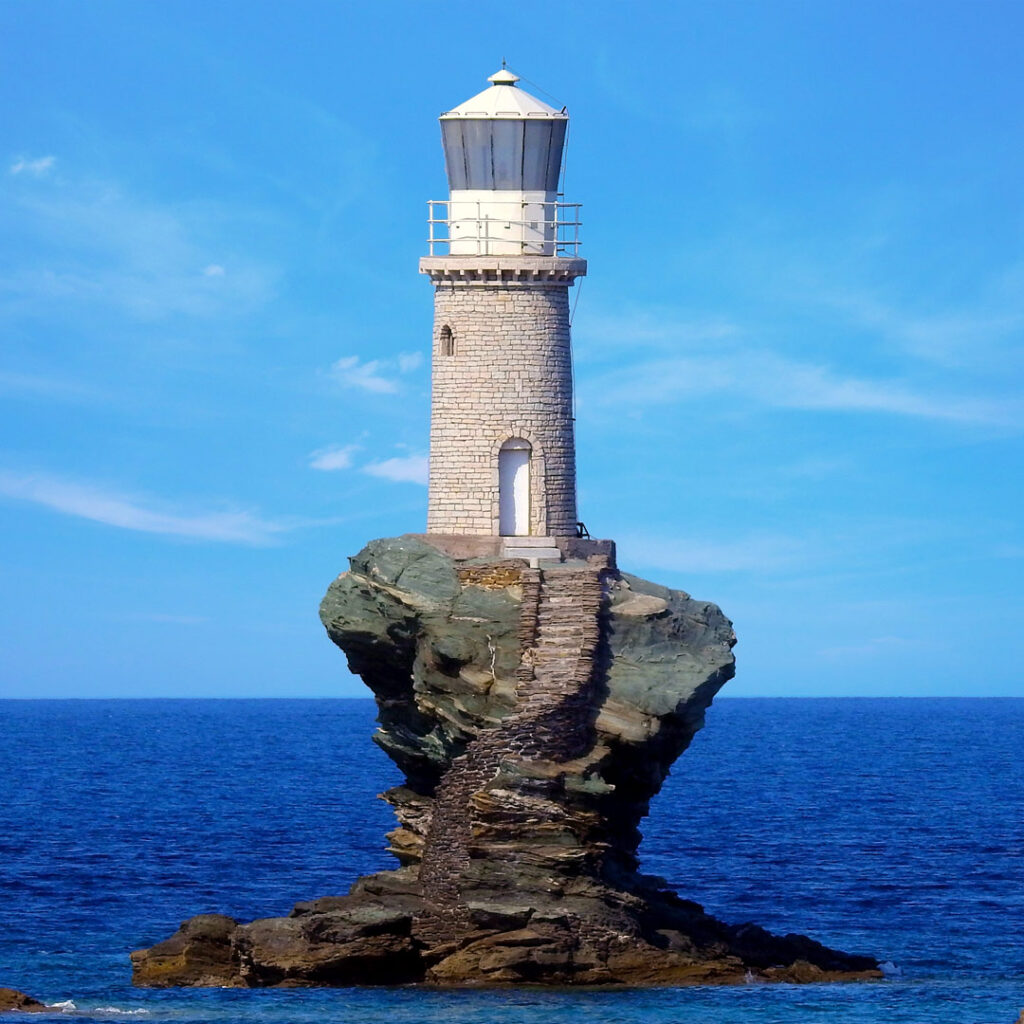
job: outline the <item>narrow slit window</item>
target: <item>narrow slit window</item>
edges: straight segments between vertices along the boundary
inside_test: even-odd
[[[445,324],[441,329],[440,336],[440,351],[443,356],[453,356],[455,353],[455,343],[453,333],[449,325]]]

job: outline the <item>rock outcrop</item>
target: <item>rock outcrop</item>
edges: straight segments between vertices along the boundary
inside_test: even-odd
[[[0,1013],[12,1011],[18,1011],[32,1013],[52,1012],[51,1008],[45,1004],[17,990],[9,988],[0,988]]]
[[[136,985],[325,985],[426,983],[438,985],[725,983],[750,979],[811,981],[880,976],[874,958],[845,955],[799,935],[774,936],[754,925],[726,926],[638,869],[639,824],[674,761],[687,748],[716,692],[733,675],[733,628],[716,606],[619,572],[601,555],[531,569],[523,559],[453,558],[425,537],[409,536],[371,542],[329,589],[320,611],[329,635],[376,696],[380,727],[373,738],[403,771],[405,782],[381,795],[395,810],[399,826],[387,836],[401,868],[356,880],[349,894],[296,905],[290,916],[242,924],[215,914],[193,918],[165,943],[132,954]]]

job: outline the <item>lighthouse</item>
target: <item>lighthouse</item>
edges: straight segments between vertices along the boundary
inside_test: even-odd
[[[429,201],[429,255],[420,259],[420,270],[435,288],[427,535],[492,539],[479,547],[508,557],[561,558],[578,531],[569,290],[586,272],[586,261],[579,257],[579,205],[563,203],[559,190],[568,116],[519,88],[517,75],[504,68],[489,78],[489,87],[440,116],[449,198]]]

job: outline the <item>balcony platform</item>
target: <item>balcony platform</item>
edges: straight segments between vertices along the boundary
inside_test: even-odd
[[[587,260],[577,257],[526,255],[474,255],[425,256],[419,260],[419,272],[429,276],[433,284],[450,283],[488,285],[499,284],[549,285],[560,286],[571,285],[577,277],[586,276]]]

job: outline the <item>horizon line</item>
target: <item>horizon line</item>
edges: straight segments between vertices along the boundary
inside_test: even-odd
[[[121,701],[130,702],[180,701],[197,701],[217,702],[242,701],[373,701],[375,696],[325,696],[321,695],[299,696],[163,696],[58,696],[28,697],[0,697],[0,703],[15,703],[70,701],[83,702]],[[746,700],[1024,700],[1024,694],[913,694],[876,695],[860,694],[810,695],[806,694],[771,694],[757,695],[741,694],[737,695],[716,695],[713,701],[733,700],[737,701]]]

